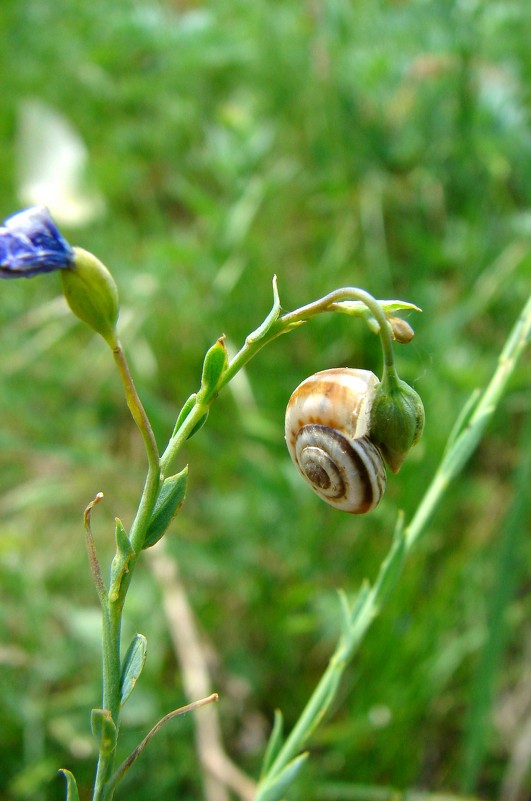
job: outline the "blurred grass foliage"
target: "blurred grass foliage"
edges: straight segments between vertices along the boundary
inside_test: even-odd
[[[122,298],[121,335],[160,443],[164,445],[181,404],[198,385],[202,355],[223,331],[234,348],[264,317],[271,304],[271,276],[277,273],[283,307],[291,309],[342,285],[361,285],[378,297],[402,297],[423,307],[414,343],[398,352],[399,371],[423,396],[427,414],[426,433],[377,510],[365,519],[335,514],[298,481],[283,444],[283,409],[299,380],[318,369],[347,365],[379,370],[378,342],[359,322],[327,316],[270,345],[218,401],[205,428],[189,445],[189,498],[168,539],[210,647],[228,751],[248,772],[255,773],[276,706],[282,708],[288,724],[293,722],[330,653],[337,630],[336,587],[354,591],[386,553],[398,508],[413,512],[439,460],[454,419],[474,387],[484,385],[529,289],[531,224],[531,7],[527,0],[380,0],[321,0],[168,2],[1,0],[0,26],[2,218],[20,207],[20,120],[23,103],[38,101],[68,119],[87,147],[85,181],[104,197],[105,211],[84,227],[62,227],[69,240],[94,252],[113,270]],[[103,561],[110,559],[114,516],[130,522],[142,484],[145,460],[105,346],[69,316],[54,278],[1,285],[2,380],[0,386],[0,703],[0,799],[62,799],[61,766],[73,768],[86,799],[96,753],[88,731],[88,710],[99,703],[98,612],[83,545],[82,510],[99,489],[106,494],[93,523]],[[315,737],[309,766],[290,799],[334,798],[333,783],[474,791],[495,798],[531,710],[527,660],[531,641],[529,581],[530,546],[521,512],[507,559],[501,541],[519,493],[527,383],[521,367],[474,460],[451,492],[350,672],[339,707]],[[128,754],[156,719],[185,700],[154,580],[145,568],[139,571],[128,602],[127,627],[145,633],[150,646],[146,671],[125,711],[123,752]],[[202,795],[190,721],[183,718],[161,732],[125,781],[119,797],[197,799]],[[489,597],[505,578],[512,583],[492,642]],[[478,711],[469,713],[480,682],[489,681]],[[485,678],[485,649],[495,662]]]

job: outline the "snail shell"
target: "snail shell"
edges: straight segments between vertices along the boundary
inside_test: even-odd
[[[336,508],[355,514],[365,513],[375,508],[384,493],[386,482],[385,466],[380,452],[370,439],[370,410],[378,379],[372,372],[360,369],[338,368],[319,372],[304,380],[293,393],[287,406],[285,424],[285,438],[291,457],[304,479],[324,501]]]

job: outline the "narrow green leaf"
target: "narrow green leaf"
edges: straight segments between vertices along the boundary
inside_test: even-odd
[[[378,300],[378,302],[382,307],[386,315],[388,315],[393,312],[405,310],[406,311],[411,311],[422,312],[422,310],[416,305],[412,303],[396,299],[397,300]]]
[[[65,778],[67,785],[67,792],[66,801],[79,801],[79,795],[76,781],[74,776],[69,770],[65,769],[60,769],[59,772],[63,774]]]
[[[123,525],[120,520],[116,517],[115,527],[116,552],[111,564],[111,581],[109,593],[109,598],[111,602],[116,601],[119,595],[121,582],[124,576],[128,571],[129,562],[134,552],[129,539]]]
[[[196,405],[197,394],[193,393],[187,400],[183,406],[178,416],[174,429],[172,437],[176,435],[190,413]],[[206,412],[195,425],[186,438],[189,439],[203,427],[208,417],[208,412]]]
[[[134,552],[128,536],[122,523],[119,518],[115,518],[115,525],[116,523],[115,534],[116,546],[118,555],[123,558],[129,558]]]
[[[143,549],[153,546],[164,534],[173,518],[177,513],[185,498],[187,483],[188,467],[185,467],[181,472],[173,476],[168,477],[162,484],[146,534],[143,545]]]
[[[209,696],[172,711],[166,715],[155,725],[141,742],[129,755],[114,773],[107,783],[106,787],[109,792],[114,789],[137,759],[150,741],[164,725],[174,718],[185,714],[213,702],[217,702],[218,696],[216,692]]]
[[[202,373],[201,388],[202,396],[206,402],[215,394],[220,379],[228,365],[228,359],[226,347],[224,343],[224,337],[220,337],[214,345],[208,350],[204,360]]]
[[[368,596],[371,590],[371,584],[365,579],[356,595],[351,606],[347,603],[346,609],[349,609],[348,630],[350,631],[351,627],[355,624],[358,617],[365,608]]]
[[[273,276],[273,305],[270,312],[260,326],[253,332],[247,336],[246,341],[249,345],[259,340],[267,335],[272,327],[278,319],[280,315],[281,309],[276,276]]]
[[[178,416],[174,429],[173,436],[176,434],[194,407],[196,403],[197,394],[193,393],[187,400],[184,404]]]
[[[142,671],[145,663],[147,652],[147,640],[144,635],[137,633],[133,638],[123,660],[121,672],[120,688],[121,698],[122,707],[131,694]]]
[[[367,321],[374,320],[371,313],[364,302],[359,300],[339,300],[334,305],[334,310],[351,316],[366,317]],[[422,310],[415,304],[399,300],[386,300],[378,299],[377,302],[387,316],[391,315],[399,311],[412,311],[421,312]]]
[[[208,418],[209,412],[207,411],[199,420],[190,432],[187,437],[188,440],[193,436],[203,427],[206,422]]]
[[[92,733],[99,745],[100,754],[109,755],[115,747],[117,738],[117,729],[112,719],[110,711],[106,709],[92,709],[91,714],[91,727]]]
[[[283,738],[283,717],[280,710],[275,710],[274,723],[264,756],[261,772],[261,777],[265,776],[271,767],[281,747]]]
[[[281,801],[285,794],[286,789],[290,786],[297,776],[308,757],[308,752],[304,752],[288,763],[282,771],[274,777],[266,781],[263,792],[259,789],[256,797],[256,801]]]
[[[523,554],[525,541],[528,535],[529,489],[531,482],[531,428],[523,426],[520,448],[522,459],[516,465],[513,501],[506,517],[501,523],[496,545],[490,551],[489,562],[494,568],[489,596],[486,600],[485,635],[477,656],[477,663],[471,678],[468,709],[464,734],[462,752],[463,767],[460,772],[460,787],[462,791],[469,792],[476,790],[480,773],[488,754],[491,740],[491,717],[496,685],[499,680],[502,662],[502,656],[510,629],[510,615],[508,611],[520,584],[522,573],[527,567]]]

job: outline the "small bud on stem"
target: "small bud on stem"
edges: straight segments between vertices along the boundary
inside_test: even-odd
[[[116,328],[119,312],[119,304],[118,291],[111,273],[97,258],[87,251],[75,246],[72,266],[62,270],[61,275],[64,295],[73,313],[87,324],[105,339],[111,348],[115,348],[117,343]]]
[[[380,449],[391,471],[395,473],[399,471],[406,456],[411,447],[420,439],[424,426],[425,415],[423,405],[418,393],[403,380],[399,379],[395,370],[384,369],[384,376],[377,389],[371,412],[371,439]]]

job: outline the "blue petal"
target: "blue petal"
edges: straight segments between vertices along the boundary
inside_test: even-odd
[[[0,228],[0,278],[30,277],[71,266],[73,259],[73,250],[59,232],[47,209],[43,207],[34,207],[18,213],[8,218]]]

